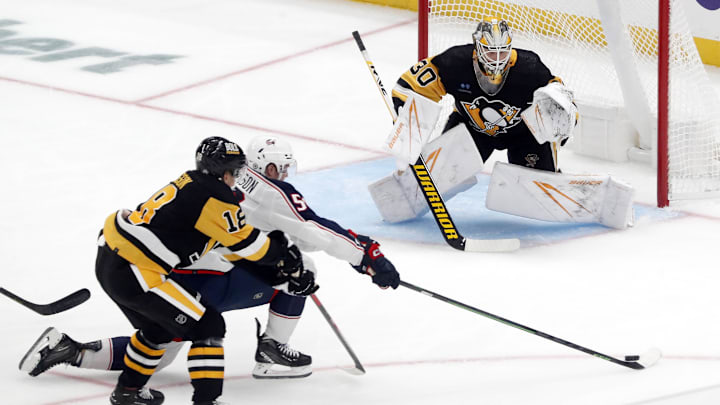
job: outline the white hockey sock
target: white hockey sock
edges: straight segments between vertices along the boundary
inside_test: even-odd
[[[291,317],[284,315],[278,314],[272,311],[269,311],[268,320],[264,335],[282,344],[287,344],[300,318],[299,316],[295,317]]]
[[[185,343],[184,341],[172,341],[167,344],[165,352],[160,360],[159,364],[157,366],[156,370],[160,370],[166,367],[173,362],[178,355],[180,351],[183,347]]]
[[[83,353],[79,368],[106,370],[112,370],[113,358],[114,353],[112,339],[108,338],[100,340],[101,346],[100,350],[96,351],[90,350],[83,350]]]

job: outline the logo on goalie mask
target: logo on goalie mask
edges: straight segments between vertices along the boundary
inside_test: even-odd
[[[500,100],[489,100],[482,95],[471,102],[460,102],[465,112],[470,118],[470,122],[474,129],[489,136],[496,136],[500,134],[506,133],[508,129],[513,127],[522,121],[519,108],[512,106]]]

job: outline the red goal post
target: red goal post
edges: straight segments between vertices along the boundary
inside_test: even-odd
[[[576,133],[581,132],[583,144],[574,149],[580,153],[593,155],[597,144],[617,142],[616,150],[600,157],[615,161],[627,160],[629,155],[639,156],[657,168],[657,205],[664,208],[672,200],[720,196],[720,104],[705,72],[683,11],[676,0],[418,0],[418,58],[422,59],[440,52],[450,46],[470,42],[470,34],[482,16],[491,15],[506,19],[513,30],[517,46],[536,50],[553,72],[561,77],[575,91],[581,114],[591,125],[579,124]],[[592,133],[593,128],[599,127],[594,120],[605,123],[606,133]]]

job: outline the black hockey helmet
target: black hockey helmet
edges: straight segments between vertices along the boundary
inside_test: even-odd
[[[224,138],[215,136],[204,139],[197,148],[196,153],[196,168],[203,173],[222,178],[225,172],[228,171],[237,179],[241,176],[242,171],[245,167],[247,162],[245,154],[237,144]]]

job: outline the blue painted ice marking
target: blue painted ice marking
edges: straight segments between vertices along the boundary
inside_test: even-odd
[[[387,238],[425,243],[444,244],[444,240],[431,215],[427,214],[413,220],[395,224],[390,224],[383,221],[370,196],[367,185],[391,173],[396,168],[393,159],[388,158],[317,171],[298,174],[291,181],[304,196],[309,205],[318,215],[334,220],[358,233],[369,235],[380,240]],[[459,230],[465,237],[479,239],[520,238],[523,247],[532,246],[617,231],[597,224],[554,223],[518,217],[488,210],[484,205],[490,176],[480,175],[477,185],[445,202]],[[643,223],[670,219],[684,214],[643,205],[634,204],[636,221]]]

